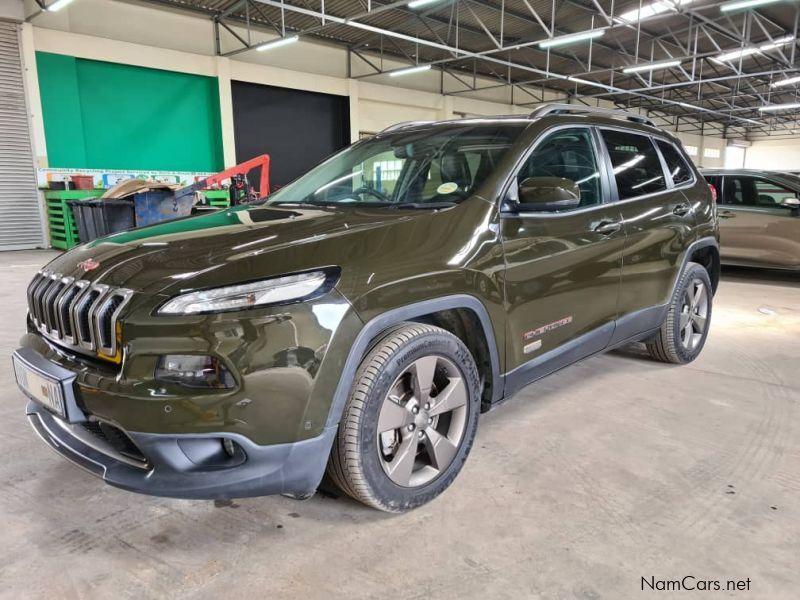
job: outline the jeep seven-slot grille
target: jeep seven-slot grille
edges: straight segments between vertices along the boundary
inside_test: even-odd
[[[81,350],[95,352],[110,358],[117,357],[117,323],[120,313],[131,297],[132,291],[63,276],[57,273],[42,271],[35,276],[28,287],[28,304],[30,317],[38,330],[47,337],[62,344]]]

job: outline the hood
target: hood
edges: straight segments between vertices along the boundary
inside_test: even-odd
[[[432,216],[432,211],[342,207],[302,209],[263,206],[239,207],[206,215],[171,221],[140,229],[118,233],[80,246],[54,260],[46,269],[63,275],[154,294],[220,286],[319,267],[336,265],[345,250],[353,248],[354,240],[371,232]],[[80,263],[92,269],[87,272]]]

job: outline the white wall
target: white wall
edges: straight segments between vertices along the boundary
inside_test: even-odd
[[[755,141],[746,149],[745,158],[745,167],[756,169],[800,171],[800,137],[793,139]]]
[[[512,105],[510,87],[453,95],[449,93],[464,89],[464,85],[449,75],[443,76],[436,70],[400,77],[382,75],[357,79],[347,79],[347,54],[343,48],[321,42],[301,40],[294,44],[264,52],[250,51],[227,58],[214,56],[213,25],[209,18],[132,2],[113,0],[78,0],[56,13],[42,13],[24,27],[23,37],[28,82],[36,82],[34,50],[71,55],[86,58],[218,77],[220,81],[220,105],[222,110],[223,148],[226,167],[235,162],[230,80],[237,80],[347,96],[350,100],[351,140],[357,140],[359,132],[375,132],[399,121],[440,119],[498,114],[527,114],[532,108]],[[32,125],[38,165],[47,167],[47,156],[38,87],[31,84],[30,100]],[[677,134],[700,148],[702,166],[722,166],[722,160],[702,159],[703,147],[725,147],[723,139]],[[350,73],[354,76],[370,73],[370,67],[354,56]],[[224,31],[221,43],[223,51],[235,49],[237,43]],[[274,35],[253,31],[252,43],[270,40]],[[517,89],[513,99],[518,102],[530,102],[532,98]],[[383,68],[409,66],[396,60],[386,59]],[[477,86],[495,84],[496,80],[478,77]],[[37,8],[33,0],[25,0],[28,15]],[[547,93],[547,100],[563,98],[561,91]],[[599,105],[614,107],[610,102],[600,101]],[[239,34],[246,38],[245,29],[237,28]],[[446,95],[439,94],[443,83]]]
[[[741,146],[733,145],[729,145],[725,147],[724,166],[727,169],[740,169],[744,167],[746,148]]]

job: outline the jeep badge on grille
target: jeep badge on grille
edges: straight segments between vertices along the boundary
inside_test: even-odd
[[[78,263],[78,267],[82,268],[86,272],[88,272],[97,269],[100,265],[100,263],[92,258],[89,258],[85,260]]]

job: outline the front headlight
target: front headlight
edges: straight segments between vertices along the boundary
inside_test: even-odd
[[[172,298],[158,310],[158,314],[178,315],[234,311],[257,307],[305,300],[327,292],[335,283],[338,270],[328,269],[288,275],[255,282],[187,293]]]

